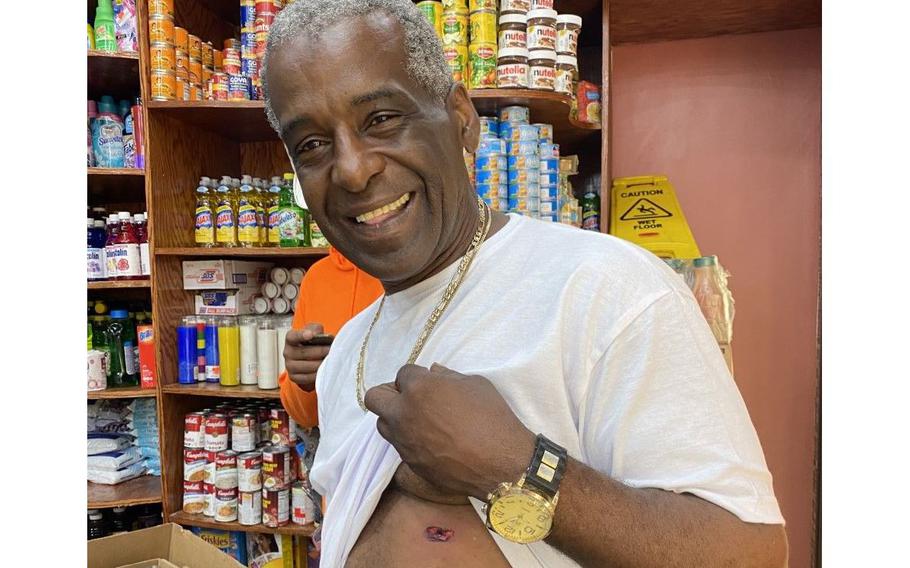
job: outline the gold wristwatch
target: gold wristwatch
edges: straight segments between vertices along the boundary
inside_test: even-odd
[[[559,494],[559,488],[567,463],[567,454],[565,449],[541,435],[537,435],[534,455],[529,466],[517,483],[502,483],[487,497],[487,503],[484,507],[487,517],[486,521],[488,529],[513,542],[525,544],[541,540],[547,537],[551,531]]]

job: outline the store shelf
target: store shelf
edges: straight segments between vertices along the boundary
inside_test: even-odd
[[[87,56],[88,63],[87,68],[88,83],[87,90],[89,98],[97,99],[104,95],[110,95],[119,101],[124,98],[131,99],[140,95],[140,83],[139,69],[140,65],[138,53],[112,53],[89,50]]]
[[[570,145],[588,137],[595,133],[599,136],[600,126],[582,123],[570,118],[571,97],[557,93],[524,89],[483,89],[469,91],[475,107],[480,115],[495,115],[501,107],[516,105],[529,107],[532,122],[552,124],[554,129],[554,141],[561,145]]]
[[[115,281],[107,281],[87,282],[87,286],[88,290],[100,290],[123,289],[150,288],[150,279],[143,279],[141,280]]]
[[[110,388],[98,391],[88,391],[87,396],[88,400],[107,399],[140,398],[150,398],[156,396],[156,390],[151,388],[147,389],[143,389],[138,387],[123,387],[121,388]]]
[[[297,525],[290,523],[284,526],[276,528],[269,528],[262,524],[250,526],[240,524],[236,522],[216,522],[213,517],[207,517],[203,515],[193,515],[180,511],[170,515],[169,521],[183,525],[220,529],[228,531],[236,531],[279,534],[302,536],[309,537],[314,533],[316,527],[312,524],[304,525]]]
[[[162,502],[161,478],[157,476],[146,475],[115,485],[106,485],[87,482],[88,508],[93,509],[136,505]]]
[[[87,169],[89,177],[96,176],[144,176],[144,170],[137,168],[110,168],[90,167]]]
[[[279,389],[267,390],[260,389],[256,386],[250,385],[241,385],[230,387],[225,386],[215,383],[198,383],[194,385],[184,385],[177,383],[177,384],[162,385],[162,392],[168,394],[215,397],[236,398],[275,399],[280,399]]]
[[[609,4],[610,16],[610,36],[612,44],[655,42],[707,37],[728,34],[740,34],[821,26],[821,0],[679,0],[672,2],[662,2],[634,0],[612,0]],[[565,4],[582,4],[577,0],[561,0],[558,6],[560,12],[576,13]],[[583,25],[581,37],[585,34],[586,29]]]
[[[266,118],[263,101],[150,101],[147,106],[150,113],[159,114],[174,118],[229,139],[241,142],[268,141],[278,141],[278,136],[269,125]]]
[[[287,248],[238,248],[205,248],[182,247],[178,248],[159,248],[154,251],[156,256],[216,257],[252,257],[256,258],[263,257],[299,257],[303,256],[316,257],[321,257],[328,254],[328,248],[311,247]]]

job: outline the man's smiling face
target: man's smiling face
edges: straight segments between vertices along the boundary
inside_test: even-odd
[[[476,114],[462,86],[454,88],[444,106],[408,76],[405,67],[406,55],[403,30],[396,20],[381,12],[344,19],[323,29],[317,40],[305,34],[289,40],[269,56],[268,77],[270,103],[281,126],[281,136],[301,183],[309,210],[332,245],[361,268],[385,282],[402,282],[425,270],[454,238],[467,204],[474,202],[461,152],[463,146],[472,149],[477,144]]]

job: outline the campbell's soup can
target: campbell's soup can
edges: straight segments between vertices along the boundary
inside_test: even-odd
[[[286,446],[273,446],[262,449],[262,483],[264,488],[269,490],[283,487],[287,487],[291,469],[290,456],[290,449]]]
[[[212,483],[203,483],[203,491],[205,499],[203,514],[210,517],[215,517],[215,485]]]
[[[271,490],[264,488],[262,492],[262,524],[270,528],[274,528],[286,525],[289,521],[290,501],[289,489],[286,488]]]
[[[269,442],[270,438],[270,408],[267,406],[263,406],[258,409],[258,413],[260,426],[260,443],[265,442]]]
[[[250,492],[262,490],[262,467],[263,463],[262,452],[258,451],[253,451],[238,455],[237,459],[238,467],[238,487],[241,492]]]
[[[176,72],[176,51],[173,45],[166,43],[152,43],[149,49],[151,70],[160,70]]]
[[[296,440],[296,433],[292,427],[293,421],[290,417],[287,411],[282,408],[272,408],[270,411],[270,432],[269,439],[273,445],[287,445]]]
[[[183,503],[182,510],[187,513],[192,514],[202,514],[205,508],[205,496],[202,481],[193,482],[189,481],[184,481],[183,486]]]
[[[214,496],[215,520],[219,522],[232,522],[237,520],[238,516],[238,493],[237,488],[222,489],[216,487]]]
[[[149,39],[150,43],[166,43],[175,44],[175,26],[173,17],[165,15],[150,15],[149,20]]]
[[[257,441],[259,430],[257,415],[250,413],[243,413],[233,417],[231,421],[231,445],[232,449],[238,452],[246,452],[254,450]]]
[[[174,100],[177,98],[177,94],[176,73],[168,71],[155,71],[153,70],[151,74],[151,81],[152,99],[157,101]]]
[[[315,521],[315,504],[310,496],[309,492],[303,482],[295,482],[291,489],[291,522],[300,525],[304,525]]]
[[[184,448],[204,448],[204,430],[205,414],[202,412],[192,412],[185,415]]]
[[[216,472],[216,458],[217,452],[213,452],[202,450],[205,451],[206,463],[204,470],[205,471],[203,481],[208,484],[214,484]]]
[[[187,53],[188,50],[189,43],[188,39],[189,35],[186,29],[185,29],[176,25],[174,35],[174,44],[177,49]]]
[[[220,451],[228,449],[229,445],[229,439],[227,418],[225,414],[219,413],[212,413],[207,416],[205,422],[205,435],[204,448],[208,451]]]
[[[165,16],[174,17],[174,0],[149,0],[148,4],[150,16]]]
[[[215,461],[215,482],[216,489],[221,489],[238,488],[238,483],[237,451],[229,450],[224,450],[216,454]]]
[[[228,101],[228,75],[222,72],[215,72],[212,76],[212,90],[211,95],[213,100],[220,101]]]
[[[257,490],[250,492],[240,492],[238,499],[238,521],[241,525],[248,526],[261,524],[262,520],[262,490]]]
[[[184,473],[183,477],[184,481],[193,482],[203,482],[205,479],[205,471],[207,463],[207,453],[204,449],[194,448],[184,448]]]

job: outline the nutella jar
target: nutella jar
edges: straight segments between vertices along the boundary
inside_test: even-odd
[[[510,14],[526,14],[530,10],[531,0],[501,0],[500,13],[501,15]]]
[[[583,19],[579,16],[570,14],[558,14],[556,21],[556,28],[557,32],[556,45],[556,50],[558,54],[576,56],[577,52],[578,40]]]
[[[556,65],[557,55],[555,51],[549,50],[536,50],[529,53],[529,89],[552,91],[555,89],[556,73]]]
[[[515,48],[527,49],[527,17],[523,14],[508,14],[500,16],[499,20],[498,43],[499,50]]]
[[[550,9],[554,9],[554,0],[530,0],[530,10]]]
[[[577,60],[575,56],[558,55],[556,61],[556,68],[555,91],[558,93],[574,97],[577,80]]]
[[[529,51],[540,50],[556,50],[556,24],[557,12],[554,10],[545,10],[537,10],[528,12],[527,33],[527,42]]]
[[[519,48],[506,48],[499,51],[499,55],[497,69],[497,84],[498,88],[529,88],[529,53],[527,49]]]

